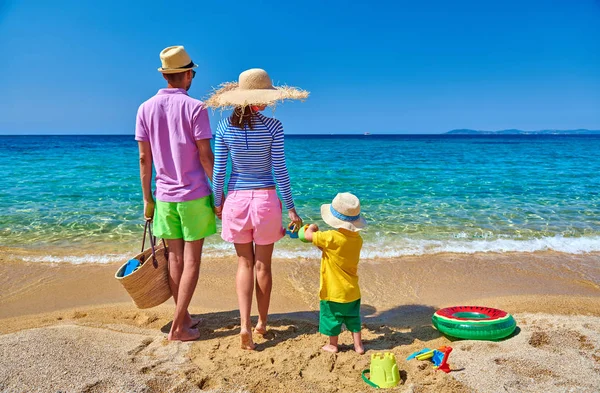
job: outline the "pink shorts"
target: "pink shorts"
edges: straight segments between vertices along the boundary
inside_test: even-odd
[[[281,239],[285,234],[282,224],[282,206],[275,189],[271,190],[247,190],[233,191],[228,194],[224,204],[222,216],[222,238],[227,242],[243,244],[253,242],[258,245],[269,245]]]

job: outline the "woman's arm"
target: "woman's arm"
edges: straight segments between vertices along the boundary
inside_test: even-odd
[[[302,221],[296,212],[292,195],[289,176],[285,160],[284,137],[283,127],[279,121],[275,120],[273,135],[273,140],[271,148],[271,156],[275,178],[284,202],[285,206],[288,210],[288,216],[292,222],[299,226],[302,225]]]
[[[225,181],[228,153],[228,149],[223,137],[223,129],[221,123],[217,128],[215,140],[214,166],[212,183],[213,189],[215,208],[219,209],[222,208],[223,200],[224,181]],[[220,215],[220,211],[218,211],[218,216]]]

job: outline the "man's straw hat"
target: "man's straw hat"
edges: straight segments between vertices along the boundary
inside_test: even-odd
[[[238,82],[230,82],[222,84],[219,89],[215,90],[211,96],[204,102],[206,106],[214,108],[228,108],[241,106],[258,105],[271,105],[288,99],[293,100],[303,100],[307,98],[309,94],[307,91],[287,86],[273,86],[271,79],[264,69],[248,69],[240,74]]]
[[[158,68],[158,71],[164,74],[171,74],[184,72],[197,67],[193,62],[183,46],[172,46],[164,49],[160,54],[160,56],[162,67]]]
[[[326,204],[321,206],[321,215],[324,221],[333,228],[341,228],[356,232],[361,230],[366,225],[366,221],[361,215],[360,201],[356,196],[350,193],[338,193],[331,204]]]

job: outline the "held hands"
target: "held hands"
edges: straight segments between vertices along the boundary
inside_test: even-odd
[[[155,208],[155,202],[154,200],[150,200],[146,201],[145,199],[144,204],[144,217],[146,221],[150,221],[153,219]]]
[[[222,205],[218,207],[213,208],[215,209],[214,210],[215,214],[218,219],[222,220],[223,205]]]
[[[225,201],[226,197],[224,193],[223,192],[221,199],[221,205],[218,207],[214,207],[214,212],[216,216],[219,220],[222,220],[222,216],[223,208]]]

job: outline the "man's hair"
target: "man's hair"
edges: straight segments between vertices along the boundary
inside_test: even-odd
[[[187,71],[183,72],[182,72],[170,74],[164,74],[166,78],[169,83],[179,83],[183,81],[186,73]]]

